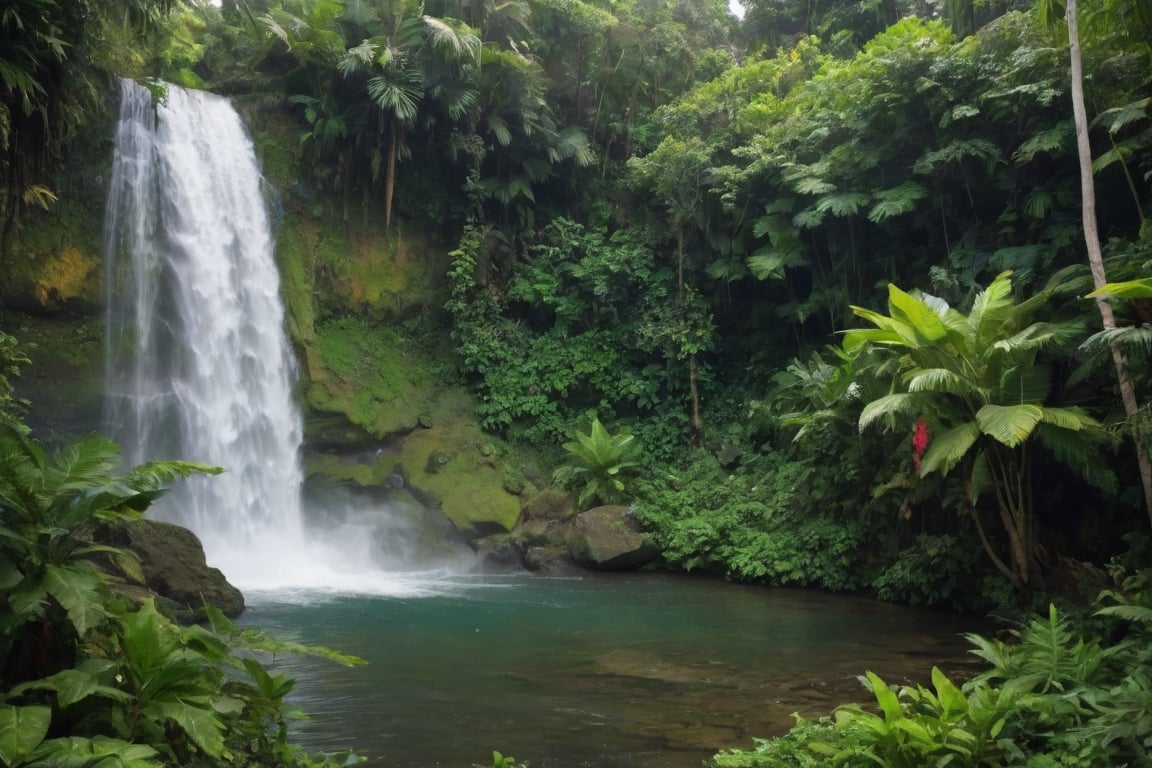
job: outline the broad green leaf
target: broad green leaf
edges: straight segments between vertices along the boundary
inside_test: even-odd
[[[74,567],[49,565],[46,569],[44,585],[48,594],[55,598],[65,610],[78,635],[83,636],[106,617],[102,592],[104,585],[102,578],[89,570]]]
[[[976,414],[976,421],[981,431],[1009,448],[1013,448],[1027,440],[1043,417],[1043,409],[1037,405],[1027,404],[1004,406],[990,404],[982,407]]]
[[[199,707],[182,700],[171,702],[160,702],[156,704],[155,711],[159,716],[172,720],[187,734],[189,738],[209,756],[219,758],[224,753],[223,723],[209,710]]]
[[[954,715],[961,714],[967,711],[967,702],[963,695],[956,686],[939,668],[934,666],[930,676],[942,709],[946,715]]]
[[[881,330],[892,332],[898,336],[902,344],[914,348],[918,346],[918,339],[914,329],[906,322],[899,318],[887,316],[869,309],[852,305],[850,308],[854,314],[871,323]]]
[[[843,345],[845,352],[850,353],[859,349],[870,343],[885,345],[904,345],[906,340],[894,331],[879,329],[850,330],[844,334]]]
[[[881,678],[871,671],[867,671],[866,676],[876,700],[888,723],[897,721],[903,718],[903,713],[897,696]]]
[[[936,470],[945,475],[960,462],[980,437],[980,430],[976,422],[967,422],[940,434],[934,435],[922,459],[919,474],[923,477]]]
[[[946,336],[946,328],[937,313],[923,301],[903,291],[890,282],[888,296],[889,311],[893,319],[902,321],[914,330],[917,336],[930,342],[938,341]]]
[[[159,753],[150,746],[102,736],[87,738],[74,736],[47,740],[42,743],[36,754],[37,761],[55,768],[160,768],[164,763],[154,759]]]
[[[4,555],[0,555],[0,591],[8,591],[14,588],[23,580],[24,576],[15,563]]]
[[[1106,284],[1088,294],[1085,298],[1113,297],[1126,299],[1147,298],[1152,297],[1152,277]]]
[[[17,707],[13,706],[0,706],[0,763],[9,766],[21,763],[40,745],[47,733],[51,722],[51,708],[42,706]]]

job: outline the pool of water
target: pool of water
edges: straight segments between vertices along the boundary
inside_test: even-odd
[[[614,767],[689,768],[723,748],[751,746],[751,738],[786,731],[794,712],[813,717],[863,695],[857,676],[870,669],[890,681],[924,680],[933,664],[964,665],[967,645],[959,633],[977,628],[971,620],[942,613],[918,611],[852,597],[734,585],[714,580],[652,575],[603,575],[574,579],[549,579],[526,576],[425,578],[405,585],[392,596],[322,594],[309,592],[248,594],[249,608],[240,624],[261,626],[282,639],[326,645],[367,659],[368,666],[347,669],[318,659],[277,659],[275,665],[299,679],[294,700],[313,717],[298,727],[297,740],[315,750],[355,750],[368,758],[367,765],[400,768],[489,765],[493,748],[539,768]]]

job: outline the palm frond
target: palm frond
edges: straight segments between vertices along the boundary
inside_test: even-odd
[[[968,324],[977,344],[995,337],[995,331],[999,329],[1005,316],[1012,306],[1012,292],[1011,271],[1001,272],[983,291],[978,294],[968,315]]]
[[[422,19],[434,47],[449,49],[457,59],[478,59],[481,48],[481,39],[461,22],[454,19],[438,18],[426,15]]]
[[[1103,430],[1073,430],[1042,422],[1036,430],[1036,440],[1059,461],[1071,469],[1084,480],[1107,493],[1114,493],[1117,487],[1117,479],[1115,473],[1101,455],[1100,442],[1104,435]]]
[[[421,95],[419,73],[404,70],[390,75],[379,75],[370,79],[366,85],[369,95],[380,109],[401,121],[408,122],[414,119],[418,112]]]
[[[886,417],[901,415],[913,415],[920,412],[922,403],[921,399],[914,393],[893,393],[872,401],[865,406],[860,415],[858,423],[861,432],[878,419]]]
[[[1029,403],[1014,405],[999,405],[991,404],[985,405],[976,413],[976,421],[981,431],[1009,448],[1014,448],[1029,438],[1042,419],[1043,409],[1039,406]]]
[[[1093,334],[1081,344],[1080,349],[1087,352],[1094,353],[1102,351],[1114,345],[1135,349],[1142,348],[1145,352],[1152,353],[1152,323],[1138,326],[1130,326],[1119,328],[1106,329]]]
[[[358,45],[348,49],[340,61],[338,67],[341,73],[346,76],[359,71],[370,66],[375,58],[376,50],[380,47],[370,39],[365,39]]]
[[[959,394],[970,394],[976,391],[971,381],[946,368],[929,368],[925,369],[915,369],[909,372],[909,377],[906,383],[909,392],[937,392]]]
[[[935,471],[945,475],[960,462],[976,443],[982,433],[976,422],[966,422],[933,438],[921,461],[919,474],[923,477]]]

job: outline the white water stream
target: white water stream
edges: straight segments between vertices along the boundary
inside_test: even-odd
[[[179,458],[224,467],[224,475],[190,478],[152,508],[157,516],[190,528],[202,539],[210,564],[222,569],[231,582],[246,590],[320,589],[345,592],[404,593],[421,586],[386,570],[377,551],[386,510],[359,510],[335,530],[308,531],[301,505],[302,419],[293,397],[297,369],[284,329],[284,315],[260,170],[240,117],[224,97],[169,86],[164,102],[154,107],[150,91],[131,81],[124,81],[105,225],[108,298],[107,422],[130,462]]]

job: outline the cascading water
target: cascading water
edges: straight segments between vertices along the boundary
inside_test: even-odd
[[[360,530],[336,539],[330,532],[307,532],[301,509],[301,417],[292,397],[296,366],[283,328],[284,315],[259,167],[240,118],[224,97],[168,86],[165,99],[156,105],[149,90],[131,81],[124,81],[105,225],[108,298],[107,415],[110,429],[123,446],[127,460],[182,459],[225,467],[224,475],[190,478],[153,509],[160,516],[193,529],[203,541],[209,560],[241,588],[371,588],[369,568],[380,571],[369,545],[380,538],[379,524],[366,538]]]

